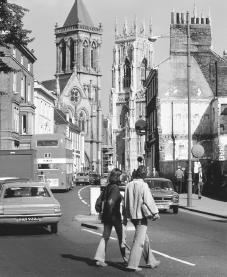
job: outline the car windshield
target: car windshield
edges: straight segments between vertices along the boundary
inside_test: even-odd
[[[171,181],[165,180],[146,180],[146,182],[147,182],[150,189],[154,189],[159,190],[159,189],[166,190],[173,190],[173,186]]]
[[[4,198],[9,198],[26,197],[50,197],[50,195],[46,187],[40,187],[42,186],[37,187],[31,186],[33,187],[26,187],[23,186],[19,187],[11,187],[6,189],[4,194]]]

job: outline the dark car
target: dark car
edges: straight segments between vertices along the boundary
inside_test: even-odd
[[[91,172],[89,175],[89,184],[92,185],[100,185],[100,175],[97,173]]]
[[[177,192],[174,189],[174,187],[171,180],[164,178],[145,178],[145,180],[144,180],[148,185],[150,189],[156,204],[159,210],[167,210],[172,209],[174,213],[178,213],[179,200],[179,196]]]

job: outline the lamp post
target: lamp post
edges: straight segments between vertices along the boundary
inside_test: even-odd
[[[187,10],[187,16],[186,20],[187,24],[187,83],[188,103],[188,175],[187,186],[188,190],[187,197],[187,206],[190,207],[192,206],[192,177],[191,158],[191,93],[191,87],[190,80],[191,66],[190,47],[190,28],[189,17],[189,13]]]

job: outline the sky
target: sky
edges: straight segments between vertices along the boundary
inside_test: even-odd
[[[224,50],[227,49],[227,20],[226,16],[227,4],[227,0],[129,0],[82,0],[89,13],[95,26],[102,22],[103,28],[103,32],[101,54],[102,82],[101,98],[104,114],[108,114],[108,101],[111,88],[111,71],[113,59],[114,33],[115,18],[117,18],[120,29],[126,18],[129,27],[136,15],[138,24],[145,21],[147,28],[151,18],[153,25],[153,35],[169,35],[170,17],[171,11],[180,12],[184,12],[189,11],[191,15],[193,11],[194,1],[196,4],[198,17],[202,13],[206,16],[211,15],[212,33],[212,42],[213,50],[218,54],[222,56]],[[56,22],[60,28],[64,23],[69,12],[74,3],[74,0],[7,0],[11,3],[14,3],[30,10],[24,17],[24,28],[31,30],[32,34],[29,36],[35,38],[33,42],[28,45],[28,49],[34,49],[37,60],[34,65],[35,80],[39,81],[48,80],[53,78],[56,70],[56,55],[54,30]],[[154,66],[167,58],[169,54],[169,38],[161,38],[154,43]]]

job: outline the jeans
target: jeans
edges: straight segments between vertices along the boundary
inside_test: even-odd
[[[200,182],[198,184],[198,197],[201,197],[202,196],[202,192],[203,184],[204,183]]]
[[[144,219],[140,219],[132,220],[132,224],[133,223],[135,227],[135,231],[132,248],[130,254],[128,264],[128,268],[134,269],[138,267],[139,265],[142,253],[144,258],[147,265],[149,265],[153,266],[153,265],[156,261],[151,249],[150,246],[149,238],[146,232],[147,232],[147,220],[145,217]]]
[[[113,225],[115,228],[115,230],[117,234],[118,238],[119,245],[122,257],[123,257],[123,261],[126,257],[124,256],[126,256],[125,239],[125,231],[120,220],[112,223],[104,223],[104,228],[102,237],[100,241],[94,258],[95,260],[105,262],[105,257],[108,241],[109,240]]]

